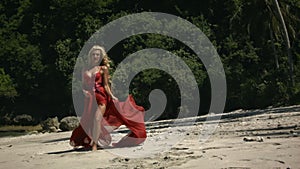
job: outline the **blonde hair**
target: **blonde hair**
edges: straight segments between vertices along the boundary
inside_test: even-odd
[[[88,62],[89,66],[91,66],[92,58],[91,60],[92,56],[91,56],[93,51],[97,50],[101,50],[100,51],[102,58],[100,65],[102,66],[106,66],[108,69],[110,65],[109,66],[109,62],[110,62],[106,52],[105,51],[104,47],[98,45],[94,45],[90,50],[88,54]]]

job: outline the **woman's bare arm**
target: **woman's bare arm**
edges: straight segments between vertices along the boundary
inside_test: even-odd
[[[86,84],[85,83],[85,80],[87,80],[83,77],[88,76],[90,77],[89,73],[86,69],[85,72],[83,69],[82,71],[82,85]],[[89,91],[88,91],[84,89],[86,87],[82,86],[82,90],[84,95],[86,96],[84,97],[90,97],[90,95]]]
[[[103,84],[105,89],[107,93],[112,99],[117,100],[118,100],[112,93],[110,88],[108,78],[109,75],[108,68],[105,66],[102,67],[103,73]]]

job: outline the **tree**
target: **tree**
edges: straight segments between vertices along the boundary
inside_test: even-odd
[[[279,17],[279,18],[281,25],[284,38],[286,49],[288,57],[289,65],[289,73],[292,86],[294,86],[294,81],[293,74],[294,70],[293,63],[293,59],[291,53],[291,48],[289,36],[287,29],[286,24],[281,11],[280,8],[279,4],[277,0],[273,0],[273,1],[275,4],[276,8],[276,12]]]
[[[12,80],[9,75],[5,74],[4,69],[2,68],[0,68],[0,98],[2,97],[11,98],[15,98],[13,97],[17,96],[17,92],[15,88],[14,87]]]

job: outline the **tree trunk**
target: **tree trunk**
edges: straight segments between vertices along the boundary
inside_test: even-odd
[[[277,69],[279,69],[279,66],[278,57],[274,43],[273,31],[271,26],[269,23],[270,34],[271,42],[274,54],[275,60],[275,64]]]
[[[283,35],[287,52],[289,65],[289,74],[292,87],[293,86],[294,86],[293,69],[294,69],[293,66],[293,61],[292,57],[291,52],[290,42],[288,33],[284,19],[280,9],[279,4],[277,0],[274,0],[275,5],[277,10],[276,11],[279,17],[281,25],[282,25],[284,35]]]

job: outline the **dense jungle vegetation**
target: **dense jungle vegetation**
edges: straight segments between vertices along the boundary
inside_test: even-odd
[[[192,0],[188,1],[176,0],[163,0],[157,1],[141,0],[1,0],[0,7],[0,117],[11,117],[21,114],[29,114],[38,120],[56,116],[60,118],[71,115],[75,115],[72,99],[72,75],[77,56],[90,36],[103,26],[112,21],[126,15],[147,11],[169,13],[187,20],[201,29],[214,45],[222,61],[226,75],[227,87],[227,98],[225,111],[237,109],[253,109],[277,106],[300,104],[300,1],[296,0],[239,0]],[[206,114],[209,108],[211,100],[210,96],[211,88],[206,70],[201,62],[189,48],[178,40],[155,34],[143,34],[126,38],[114,46],[107,54],[113,62],[111,73],[126,56],[143,49],[152,48],[159,48],[167,50],[175,54],[184,60],[194,73],[200,91],[201,101],[199,114]],[[174,118],[180,104],[180,93],[171,76],[162,71],[154,69],[150,69],[140,73],[133,81],[130,88],[139,105],[149,108],[148,96],[150,91],[158,88],[164,91],[168,99],[167,107],[160,119]]]

